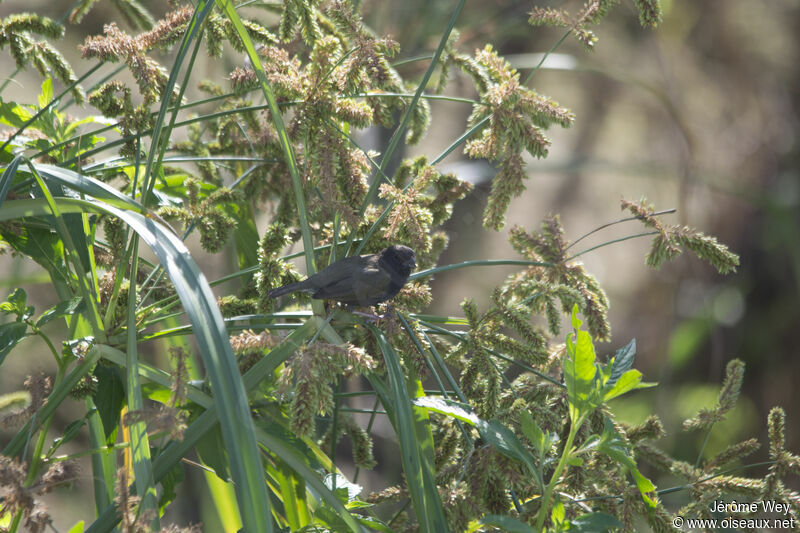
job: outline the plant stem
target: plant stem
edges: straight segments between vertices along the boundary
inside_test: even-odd
[[[572,424],[559,461],[555,469],[542,497],[541,507],[538,512],[534,529],[536,531],[542,531],[545,518],[547,515],[550,499],[552,495],[570,456],[572,451],[572,446],[576,435],[584,420],[584,416],[580,416],[576,422]]]

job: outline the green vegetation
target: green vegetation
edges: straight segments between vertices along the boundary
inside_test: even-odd
[[[672,517],[659,496],[679,490],[692,491],[692,503],[679,514],[710,517],[709,503],[724,494],[788,502],[797,517],[799,499],[782,481],[800,469],[798,458],[784,449],[784,412],[777,407],[769,416],[771,470],[763,479],[738,477],[730,464],[758,448],[752,438],[693,465],[665,455],[653,444],[665,431],[655,415],[636,427],[617,422],[607,401],[650,385],[634,367],[635,340],[606,360],[595,354],[594,341],[609,340],[608,298],[597,281],[576,258],[597,248],[572,249],[558,216],[547,216],[537,231],[514,226],[509,241],[520,257],[440,264],[449,237],[443,226],[473,186],[436,166],[456,148],[498,167],[482,222],[492,232],[504,227],[509,203],[525,189],[527,159],[548,156],[548,127],[569,127],[576,118],[570,111],[528,87],[539,66],[524,78],[489,45],[464,55],[454,29],[465,2],[457,2],[431,56],[403,59],[399,43],[364,25],[357,2],[287,0],[281,4],[220,0],[176,8],[157,21],[135,0],[113,2],[140,33],[131,35],[112,24],[79,47],[90,67],[80,79],[48,41],[64,35],[61,23],[36,15],[12,15],[0,21],[0,40],[20,69],[32,64],[45,76],[36,102],[0,101],[0,236],[3,249],[40,265],[60,303],[42,312],[29,305],[25,290],[17,287],[0,306],[0,366],[22,357],[27,337],[41,338],[55,361],[55,375],[32,374],[17,391],[0,395],[2,426],[14,429],[0,456],[0,526],[10,531],[44,531],[52,519],[38,498],[75,479],[74,459],[90,455],[95,509],[93,521],[77,524],[70,531],[178,531],[161,523],[165,510],[181,499],[187,459],[200,462],[230,485],[208,480],[223,526],[248,531],[599,531],[647,523],[656,531],[672,531]],[[379,251],[391,244],[406,244],[416,251],[419,269],[377,322],[299,295],[282,302],[267,297],[270,289],[302,279],[290,260],[301,255],[309,274],[341,257]],[[687,249],[722,273],[735,272],[739,258],[716,240],[690,227],[668,224],[643,200],[621,203],[648,230],[625,238],[654,237],[646,263],[655,268]],[[458,268],[480,268],[503,264],[517,268],[493,293],[485,310],[467,297],[460,317],[430,315],[430,278]],[[430,123],[428,99],[465,101],[474,107],[466,128],[441,155],[391,162],[404,143],[419,143]],[[589,2],[575,15],[549,8],[532,10],[530,24],[565,28],[551,53],[571,34],[590,49],[598,40],[592,31],[616,2]],[[357,483],[360,472],[376,467],[371,431],[380,416],[393,431],[400,472],[385,469],[387,489],[367,495]],[[686,423],[686,429],[710,432],[737,400],[745,365],[731,361],[717,404]],[[183,242],[197,232],[203,251],[235,256],[236,270],[210,283]],[[200,57],[219,58],[228,46],[248,58],[229,74],[230,89],[195,76]],[[361,149],[355,132],[377,126],[393,129],[380,154]],[[682,486],[658,489],[639,469],[644,460],[686,481]],[[474,101],[441,95],[455,70],[475,84]],[[356,473],[349,479],[336,464],[338,443],[349,437]],[[53,428],[54,414],[68,402],[80,404],[83,414],[61,430]],[[661,18],[657,1],[636,0],[642,25],[654,26]],[[84,98],[103,115],[77,119],[67,109],[82,103]],[[418,79],[403,79],[400,65],[409,61],[426,65]],[[96,2],[80,1],[68,18],[79,22]],[[150,57],[153,50],[172,50],[169,68]],[[207,98],[189,102],[185,88],[198,83]],[[101,68],[110,75],[84,89],[81,85]],[[353,397],[373,399],[373,409],[352,408]],[[110,81],[122,68],[136,84]],[[62,445],[81,442],[83,451],[65,454]],[[216,297],[211,286],[226,287],[226,295]],[[65,86],[56,94],[52,77]]]

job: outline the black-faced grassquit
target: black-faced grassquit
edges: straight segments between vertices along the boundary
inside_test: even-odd
[[[393,245],[376,254],[350,257],[337,261],[303,281],[276,288],[269,292],[268,296],[273,298],[300,291],[308,293],[315,299],[334,300],[351,307],[360,306],[372,306],[394,297],[406,283],[410,274],[416,267],[415,253],[411,248],[401,245]]]

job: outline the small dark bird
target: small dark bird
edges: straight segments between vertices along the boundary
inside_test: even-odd
[[[412,271],[416,268],[415,253],[411,248],[401,245],[392,245],[378,254],[355,256],[337,261],[303,281],[290,284],[271,290],[267,295],[272,298],[300,291],[311,294],[312,298],[338,301],[350,307],[359,306],[372,306],[394,297],[406,283]]]

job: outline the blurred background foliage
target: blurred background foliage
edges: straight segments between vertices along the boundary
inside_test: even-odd
[[[800,449],[800,392],[796,383],[800,370],[796,334],[800,325],[800,56],[800,5],[794,0],[775,0],[756,4],[743,0],[665,0],[663,22],[656,30],[642,29],[632,2],[626,2],[596,29],[599,41],[591,53],[575,40],[567,39],[534,77],[531,86],[573,110],[577,118],[572,129],[551,129],[553,145],[548,159],[528,162],[527,192],[512,201],[506,228],[499,233],[484,230],[481,220],[493,167],[454,151],[440,166],[476,184],[475,192],[458,205],[446,228],[451,239],[443,264],[478,258],[517,258],[507,241],[507,230],[516,224],[532,229],[549,213],[560,213],[568,236],[575,239],[599,225],[623,217],[618,200],[646,197],[659,208],[678,208],[666,221],[685,223],[716,236],[742,257],[738,273],[724,277],[694,257],[684,256],[654,272],[643,265],[649,240],[628,240],[583,256],[588,271],[595,274],[611,300],[612,341],[598,346],[600,353],[609,353],[636,337],[639,346],[636,367],[659,386],[616,401],[614,405],[621,419],[637,423],[655,411],[665,423],[668,437],[658,444],[675,457],[694,464],[704,433],[680,434],[681,422],[715,401],[727,361],[740,357],[747,365],[742,398],[726,422],[716,425],[704,452],[709,455],[748,436],[766,442],[766,415],[773,405],[787,408],[787,449]],[[563,29],[529,27],[525,22],[534,2],[486,1],[469,5],[458,22],[460,51],[469,53],[489,42],[525,75],[561,36]],[[392,35],[401,45],[400,59],[431,54],[452,11],[451,2],[410,0],[399,2],[364,2],[365,20],[381,34]],[[460,314],[458,305],[465,296],[476,296],[480,307],[511,270],[465,269],[442,274],[433,282],[433,313]],[[434,101],[432,127],[423,143],[401,155],[438,155],[463,129],[472,107],[459,103]],[[65,38],[55,44],[80,76],[87,68],[76,47],[111,21],[134,34],[111,2],[99,2],[80,24],[67,26]],[[44,274],[7,255],[0,258],[3,298],[22,283],[39,311],[56,302],[49,292]],[[60,20],[70,7],[68,2],[6,0],[0,6],[0,18],[26,10]],[[4,367],[0,390],[15,389],[25,376],[48,359],[32,343],[29,358]],[[376,458],[380,466],[357,480],[371,490],[385,486],[381,479],[394,462],[392,446],[381,446],[381,426],[375,424]],[[42,81],[33,69],[20,73],[3,93],[7,100],[30,101]],[[228,49],[222,60],[197,65],[196,79],[222,80],[243,59]],[[193,251],[210,279],[231,271],[232,257],[204,254],[195,240]],[[582,243],[587,247],[637,232],[638,226],[621,224],[596,233]],[[383,147],[391,132],[363,131],[364,147]],[[472,98],[471,85],[454,78],[445,94]],[[83,480],[70,497],[77,506],[90,498],[91,480]],[[171,510],[204,521],[208,531],[214,531],[214,519],[196,508]],[[428,62],[414,62],[401,67],[408,77],[421,76]],[[252,9],[249,15],[273,25],[278,18],[268,10]],[[168,9],[166,2],[143,1],[157,19]],[[644,467],[660,489],[676,482]],[[685,491],[664,498],[668,507],[685,502],[690,495]],[[6,54],[1,59],[0,78],[5,79],[15,69]],[[184,490],[198,490],[198,502],[210,495],[188,483]],[[56,524],[74,524],[72,509]],[[349,461],[349,451],[342,445],[340,462]],[[764,446],[752,459],[753,463],[766,457]],[[200,94],[196,87],[187,88],[190,100]],[[580,3],[551,3],[576,9]]]

